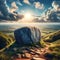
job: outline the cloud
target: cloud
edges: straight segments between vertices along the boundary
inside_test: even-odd
[[[53,8],[48,9],[48,10],[45,15],[49,18],[46,19],[52,22],[60,22],[60,17],[59,19],[60,15],[60,1],[54,1],[53,0],[52,5]]]
[[[60,10],[60,1],[55,2],[57,1],[53,1],[52,6],[55,10]]]
[[[35,8],[40,9],[44,9],[44,4],[42,4],[39,2],[34,2],[34,4]]]
[[[52,3],[52,7],[48,8],[48,10],[44,12],[41,16],[36,18],[35,21],[38,22],[60,22],[60,2],[58,1],[53,1]]]
[[[11,8],[17,9],[18,9],[18,8],[15,2],[12,2],[11,6],[13,7]]]
[[[3,18],[3,19],[8,17],[9,13],[9,12],[8,8],[6,4],[6,0],[0,0],[0,14],[1,12],[0,18],[4,17]],[[3,16],[2,17],[2,15],[3,15]]]
[[[30,4],[29,0],[23,0],[24,3],[30,5]]]
[[[16,11],[18,8],[18,7],[15,2],[12,2],[11,5],[10,12]]]
[[[15,21],[23,17],[16,12],[15,13],[16,8],[17,10],[18,8],[15,3],[14,1],[12,4],[12,9],[14,9],[14,12],[11,12],[9,7],[8,6],[6,2],[6,0],[0,0],[0,21],[6,20],[7,22],[7,20],[11,21]]]
[[[22,6],[22,4],[20,4],[19,0],[15,0],[11,2],[11,7],[10,9],[6,2],[6,0],[0,0],[0,21],[3,20],[9,21],[7,20],[11,21],[15,21],[20,19],[21,20],[24,16],[17,13],[16,11],[18,8],[19,10],[18,5]],[[40,17],[34,17],[33,21],[34,19],[34,22],[60,22],[60,1],[53,1],[52,3],[52,7],[48,8],[48,10],[43,13]],[[35,8],[40,9],[44,9],[44,4],[43,4],[39,2],[34,2],[34,4]],[[29,0],[23,0],[24,2],[25,3],[30,5],[31,3],[30,4]],[[10,1],[11,0],[9,0],[9,1]],[[23,12],[24,12],[24,11],[23,10]]]

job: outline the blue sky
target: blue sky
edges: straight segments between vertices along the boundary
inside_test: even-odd
[[[14,2],[16,2],[17,7],[18,5],[18,9],[15,11],[22,13],[24,13],[20,11],[24,10],[25,12],[30,11],[32,11],[34,15],[35,13],[35,15],[38,14],[36,15],[41,15],[41,13],[42,13],[50,7],[52,7],[52,2],[55,1],[59,1],[57,0],[26,0],[30,2],[28,3],[32,4],[30,5],[26,3],[25,4],[23,0],[7,0],[7,4],[10,8],[11,7],[11,3]],[[36,9],[33,4],[35,3],[33,2],[41,2],[39,3],[44,5],[44,9]],[[17,2],[19,2],[21,4],[23,5],[19,5]]]
[[[17,20],[24,17],[23,16],[25,13],[29,12],[29,13],[31,13],[31,15],[36,16],[34,19],[36,22],[45,22],[45,21],[49,21],[49,22],[60,22],[60,1],[59,0],[0,0],[0,20],[10,20],[11,22],[12,20]],[[37,16],[40,16],[40,17],[37,17]],[[36,17],[37,17],[37,18]],[[35,18],[36,18],[36,19]]]

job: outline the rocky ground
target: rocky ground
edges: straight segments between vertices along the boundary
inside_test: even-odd
[[[43,48],[39,47],[41,48],[37,47],[29,47],[17,48],[13,48],[13,50],[8,49],[7,53],[6,51],[5,54],[7,56],[3,57],[1,58],[5,58],[1,60],[60,60],[60,58],[59,58],[56,56],[49,54],[49,53],[53,51],[49,50],[49,47],[47,46]],[[56,57],[58,59],[53,58]],[[4,56],[4,55],[3,54],[3,56]]]
[[[10,58],[13,60],[50,60],[44,55],[49,52],[51,51],[48,49],[48,46],[44,47],[46,48],[34,47],[31,48],[30,46],[30,48],[26,47],[21,48],[20,51],[21,51],[20,53],[18,49],[14,48],[14,51],[18,51],[16,54],[12,54],[14,55]]]
[[[33,60],[45,60],[47,59],[43,56],[44,54],[44,53],[38,49],[34,48],[36,49],[27,49],[23,50],[22,54],[19,53],[15,55],[17,56],[12,56],[12,60],[26,60],[24,59]]]

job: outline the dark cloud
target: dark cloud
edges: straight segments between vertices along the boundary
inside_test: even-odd
[[[13,21],[14,20],[19,20],[17,19],[24,17],[20,15],[18,15],[18,13],[13,12],[12,14],[9,9],[9,8],[6,3],[6,0],[0,0],[0,21],[5,20],[9,20]]]
[[[38,17],[36,18],[38,19],[34,19],[34,21],[39,22],[60,22],[60,1],[53,1],[52,6],[53,7],[48,8],[48,10],[43,13],[42,16]]]
[[[60,22],[60,18],[57,17],[60,17],[60,1],[53,1],[52,6],[53,8],[48,9],[48,11],[46,13],[47,17],[48,16],[47,20],[50,20],[52,22]]]
[[[6,18],[9,14],[8,15],[8,10],[6,5],[6,1],[4,0],[0,0],[0,10],[1,14],[0,15],[3,15],[1,16],[0,17],[1,18]]]
[[[60,14],[60,12],[58,13],[58,10],[57,12],[53,12],[49,14],[48,19],[49,20],[52,22],[60,22],[60,19],[58,18],[59,16],[57,15]]]

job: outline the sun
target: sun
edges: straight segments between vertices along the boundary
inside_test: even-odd
[[[24,16],[22,20],[19,20],[24,23],[28,23],[33,22],[34,18],[33,13],[31,12],[26,12],[23,14]]]
[[[29,13],[25,13],[24,15],[24,19],[27,20],[31,20],[33,18],[31,13],[27,12]]]

